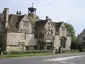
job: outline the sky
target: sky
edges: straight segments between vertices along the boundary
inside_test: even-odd
[[[17,10],[22,12],[22,14],[27,14],[28,12],[28,7],[31,7],[32,5],[32,3],[34,3],[34,7],[37,8],[37,12],[36,10],[37,13],[36,14],[40,17],[38,18],[45,19],[46,15],[47,16],[52,19],[52,20],[56,22],[61,21],[67,22],[71,24],[72,24],[75,29],[76,33],[76,35],[83,31],[83,30],[85,27],[85,0],[1,0],[0,3],[0,12],[1,14],[4,9],[5,8],[9,8],[9,13],[12,14],[16,14],[16,12]]]

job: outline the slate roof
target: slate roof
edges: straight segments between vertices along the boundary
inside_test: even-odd
[[[58,32],[60,27],[63,22],[52,22],[54,26],[55,24],[56,32]],[[36,25],[43,25],[47,23],[47,20],[38,20],[36,23]]]
[[[12,31],[16,31],[14,32],[18,31],[18,25],[21,20],[24,16],[25,15],[17,16],[19,15],[10,14],[9,17],[9,24],[11,32]]]
[[[60,27],[63,22],[57,22],[55,23],[56,27],[56,28],[60,28]]]
[[[8,20],[9,24],[8,22],[9,26],[9,29],[12,31],[18,31],[18,27],[19,25],[18,26],[19,23],[25,15],[19,15],[21,16],[14,14],[9,14],[9,22]],[[32,25],[34,25],[36,21],[37,20],[28,16],[28,18]],[[2,22],[3,21],[4,23],[4,14],[2,13],[0,13],[0,22]]]
[[[23,15],[19,16],[14,14],[10,14],[9,17],[9,21],[8,22],[10,31],[16,32],[17,30],[18,32],[18,25],[19,23],[25,15]],[[0,22],[4,22],[4,14],[2,13],[0,13]]]
[[[45,25],[49,20],[51,21],[53,20],[49,19],[45,20],[47,19],[43,20],[39,19],[36,21],[36,25],[41,24],[41,25]]]
[[[36,25],[40,24],[45,25],[47,22],[47,20],[38,20],[37,22],[36,20]]]

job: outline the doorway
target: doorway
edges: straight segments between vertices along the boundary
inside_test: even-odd
[[[19,42],[19,49],[20,51],[24,51],[24,45],[25,47],[24,42]]]

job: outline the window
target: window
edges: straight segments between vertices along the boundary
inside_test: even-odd
[[[66,47],[66,43],[65,39],[61,39],[61,47],[65,48]]]
[[[29,26],[29,22],[27,21],[22,21],[24,22],[23,25],[25,26]]]
[[[65,31],[65,27],[62,27],[62,30]]]
[[[36,32],[36,28],[35,26],[35,30]]]
[[[35,40],[37,38],[37,34],[35,34],[34,36]]]
[[[85,37],[81,38],[84,40],[82,41],[85,41]]]
[[[34,49],[37,50],[37,46],[34,46]]]
[[[44,38],[44,34],[42,32],[42,38]]]
[[[44,33],[40,33],[39,36],[39,38],[44,38]]]
[[[25,46],[26,51],[29,50],[29,46]]]
[[[51,46],[47,46],[47,50],[50,50],[51,48]]]
[[[22,34],[21,37],[22,40],[25,40],[26,38],[26,34]]]
[[[54,34],[53,33],[52,28],[49,26],[48,29],[48,35]]]

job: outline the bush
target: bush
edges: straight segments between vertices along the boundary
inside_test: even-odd
[[[10,52],[4,51],[3,53],[4,55],[13,54],[24,54],[37,53],[52,53],[52,51],[48,50],[31,50],[27,51],[8,51]]]

